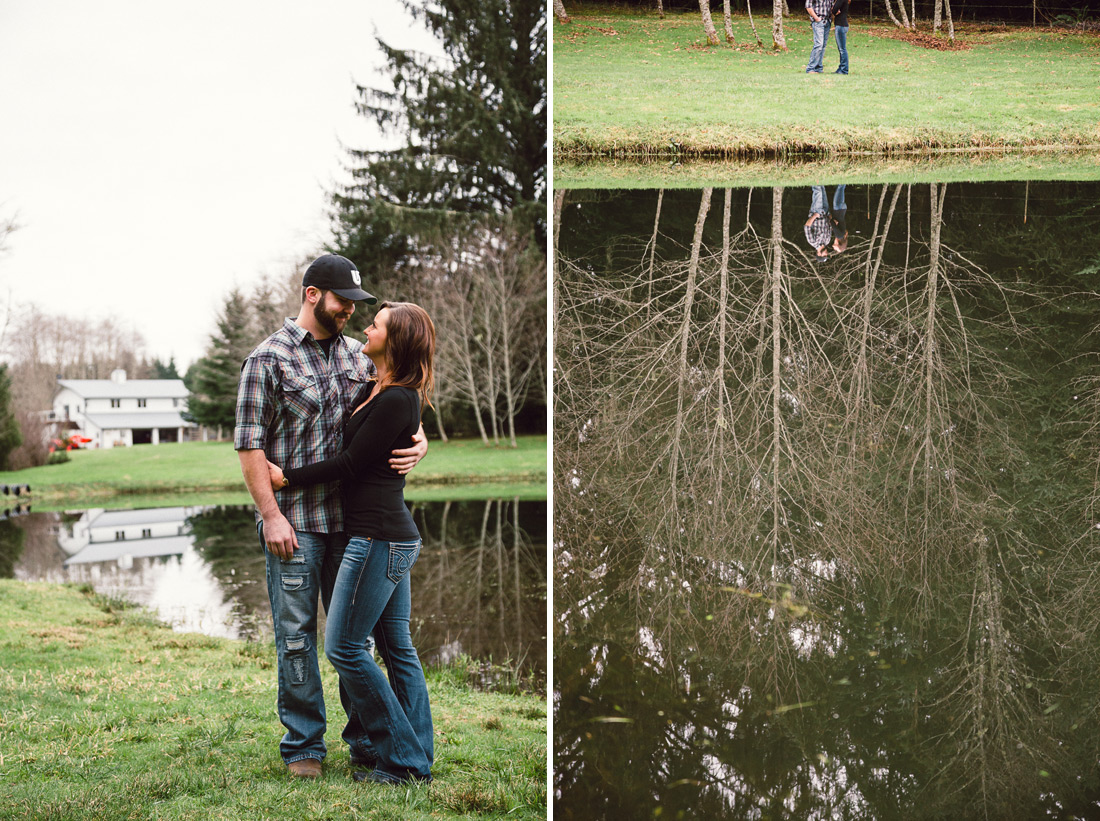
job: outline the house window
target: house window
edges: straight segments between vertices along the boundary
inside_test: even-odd
[[[120,408],[121,399],[110,399],[110,408]]]
[[[144,408],[148,405],[146,405],[147,401],[146,399],[138,399],[137,404],[139,408]]]
[[[116,541],[121,541],[125,540],[125,531],[116,531],[115,536]]]
[[[143,529],[142,532],[142,538],[151,538],[152,536],[151,529]]]

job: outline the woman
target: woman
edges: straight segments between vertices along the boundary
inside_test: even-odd
[[[848,12],[849,6],[849,0],[835,0],[830,13],[833,20],[835,38],[839,53],[839,66],[835,73],[845,75],[849,74],[849,63],[847,45],[847,36],[849,28]]]
[[[433,758],[433,729],[424,675],[409,632],[411,602],[409,573],[420,551],[421,538],[403,499],[404,477],[388,467],[389,452],[395,447],[406,447],[419,426],[422,403],[428,403],[433,384],[434,326],[424,309],[410,303],[383,303],[366,332],[364,352],[376,365],[375,381],[367,385],[345,428],[342,452],[337,457],[286,471],[269,464],[273,489],[341,480],[346,530],[350,537],[332,594],[325,635],[326,656],[336,668],[379,758],[372,774],[356,773],[355,779],[381,783],[428,782]],[[365,645],[371,631],[389,675],[389,683]]]

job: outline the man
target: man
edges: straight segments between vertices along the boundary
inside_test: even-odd
[[[341,335],[358,302],[376,303],[376,299],[361,288],[361,278],[353,263],[340,255],[326,254],[313,261],[304,274],[300,313],[255,348],[243,364],[237,402],[235,442],[246,484],[257,506],[259,537],[266,550],[268,591],[272,610],[278,661],[278,713],[286,731],[279,748],[291,774],[305,778],[318,778],[326,751],[324,740],[326,718],[316,647],[318,593],[327,612],[345,545],[342,502],[338,483],[286,489],[276,498],[271,488],[267,465],[268,459],[284,468],[300,466],[338,455],[341,445],[343,428],[360,388],[367,382],[374,366],[361,353],[362,344]],[[349,745],[353,766],[370,766],[375,755],[341,685],[341,700],[349,718],[342,737]],[[428,450],[422,426],[411,449],[394,451],[390,463],[399,473],[408,473]]]
[[[806,73],[823,73],[823,56],[828,37],[831,21],[832,0],[806,0],[805,6],[811,18],[812,38],[813,43],[809,63],[806,68]]]
[[[812,186],[810,215],[804,226],[805,237],[815,252],[815,262],[823,263],[829,259],[828,249],[833,237],[832,225],[829,218],[826,194],[824,186]]]

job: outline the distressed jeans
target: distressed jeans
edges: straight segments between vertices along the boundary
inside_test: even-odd
[[[348,542],[333,592],[325,634],[325,654],[338,673],[379,759],[373,775],[393,782],[430,781],[433,758],[433,729],[425,677],[410,635],[411,590],[410,571],[420,552],[421,541],[400,542],[354,537]],[[388,673],[388,680],[366,648],[366,640],[371,631]]]
[[[295,533],[299,546],[290,560],[283,560],[266,550],[261,522],[257,526],[260,543],[265,550],[267,582],[275,635],[278,675],[278,715],[286,731],[280,743],[280,753],[286,763],[309,758],[323,760],[326,754],[325,738],[326,714],[318,661],[317,636],[318,597],[328,613],[333,589],[344,553],[347,535],[341,533],[324,534],[299,531]],[[339,698],[349,718],[341,736],[348,744],[353,758],[372,760],[375,754],[342,684]]]
[[[823,58],[831,22],[827,20],[816,22],[811,20],[813,44],[809,62],[806,69],[806,73],[821,73],[823,69]]]

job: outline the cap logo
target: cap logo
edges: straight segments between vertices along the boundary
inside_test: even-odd
[[[361,286],[361,278],[359,272],[353,268],[350,272],[352,278],[356,286],[359,287]]]

